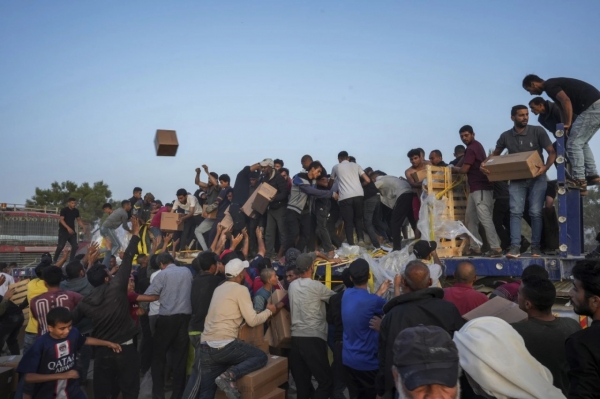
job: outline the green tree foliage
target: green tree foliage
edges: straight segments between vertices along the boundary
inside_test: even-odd
[[[596,236],[600,231],[600,190],[596,187],[588,187],[588,195],[583,197],[584,235],[585,245],[586,249],[593,249],[597,244],[595,240]]]
[[[114,210],[118,202],[111,199],[112,194],[107,184],[102,181],[95,182],[92,186],[86,182],[79,185],[71,181],[59,183],[54,181],[49,189],[36,188],[34,196],[25,202],[28,207],[52,207],[61,208],[67,205],[68,198],[72,197],[76,198],[78,202],[77,207],[79,209],[82,220],[87,223],[95,224],[103,216],[102,205],[107,202],[111,203]]]

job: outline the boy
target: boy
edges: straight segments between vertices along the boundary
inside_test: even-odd
[[[32,347],[24,355],[18,366],[17,372],[24,374],[25,384],[33,384],[33,390],[32,399],[38,399],[64,397],[73,399],[86,398],[79,385],[79,373],[75,368],[76,352],[80,350],[83,345],[107,346],[117,353],[121,351],[120,345],[114,343],[83,336],[72,325],[71,313],[67,308],[58,307],[50,310],[47,315],[48,332],[38,338]]]
[[[263,286],[256,293],[253,300],[253,305],[254,309],[257,313],[262,311],[266,309],[266,306],[269,299],[275,286],[279,283],[277,275],[274,269],[270,268],[266,268],[261,271],[260,276]]]

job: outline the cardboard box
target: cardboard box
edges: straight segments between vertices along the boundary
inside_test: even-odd
[[[264,340],[259,343],[261,344],[256,345],[256,347],[262,350],[265,354],[269,355],[270,351],[269,346],[269,342],[268,342]]]
[[[160,229],[166,231],[183,231],[184,223],[177,224],[177,221],[185,215],[178,213],[163,212],[161,215]]]
[[[518,304],[501,297],[495,297],[462,316],[468,321],[479,317],[488,316],[497,317],[509,323],[516,323],[527,319],[527,313],[518,308]]]
[[[286,397],[286,393],[284,389],[276,388],[268,394],[264,396],[261,398],[259,399],[285,399]]]
[[[177,152],[178,146],[178,141],[176,131],[172,130],[157,130],[156,133],[154,142],[157,156],[175,156]]]
[[[284,357],[274,356],[270,356],[267,365],[261,369],[248,374],[237,381],[237,387],[241,394],[242,399],[280,398],[281,393],[278,390],[275,394],[274,391],[288,380],[288,359]],[[226,399],[225,393],[218,389],[215,398],[218,399]],[[278,396],[270,396],[272,395],[280,395]]]
[[[274,197],[277,193],[276,189],[270,185],[265,183],[261,183],[261,185],[255,190],[255,194],[256,194],[251,206],[253,210],[261,214],[265,213],[267,209],[269,204]]]
[[[257,196],[258,192],[258,188],[256,189],[255,189],[251,195],[242,207],[242,211],[248,216],[255,219],[259,217],[259,213],[252,208],[252,204],[253,204]]]
[[[489,172],[488,179],[491,181],[503,181],[525,179],[533,178],[535,174],[538,170],[538,166],[543,166],[542,159],[537,151],[526,152],[494,156],[489,159],[484,166]]]
[[[206,210],[206,208],[210,205],[203,205],[203,208],[202,217],[212,219],[216,219],[218,210],[218,208],[215,208],[211,213],[207,213]]]
[[[264,324],[261,324],[255,327],[251,327],[246,324],[243,324],[239,331],[238,338],[243,341],[251,344],[255,346],[261,345],[264,340]]]
[[[270,333],[270,345],[277,348],[291,348],[291,313],[284,308],[282,308],[271,318]],[[277,305],[287,294],[287,291],[283,290],[275,290],[271,296],[270,301],[273,305]]]

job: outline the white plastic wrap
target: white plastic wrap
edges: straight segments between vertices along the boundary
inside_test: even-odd
[[[361,248],[357,245],[352,245],[351,247],[348,243],[343,243],[342,245],[336,252],[338,255],[347,257],[350,256],[356,256],[360,255],[361,251],[360,252]]]

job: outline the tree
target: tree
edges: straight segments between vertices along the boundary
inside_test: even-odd
[[[588,195],[583,197],[583,205],[584,235],[585,247],[588,249],[594,248],[597,244],[595,239],[597,234],[600,233],[600,190],[596,187],[588,187]]]
[[[91,186],[86,182],[79,185],[71,181],[59,183],[55,181],[51,184],[51,188],[47,189],[43,189],[36,187],[35,194],[31,199],[26,201],[27,207],[50,207],[61,208],[67,205],[68,198],[72,197],[77,199],[78,203],[77,208],[79,209],[82,220],[87,223],[94,224],[103,216],[102,205],[108,202],[112,204],[114,210],[117,202],[111,199],[112,194],[107,185],[102,181],[96,182]]]

